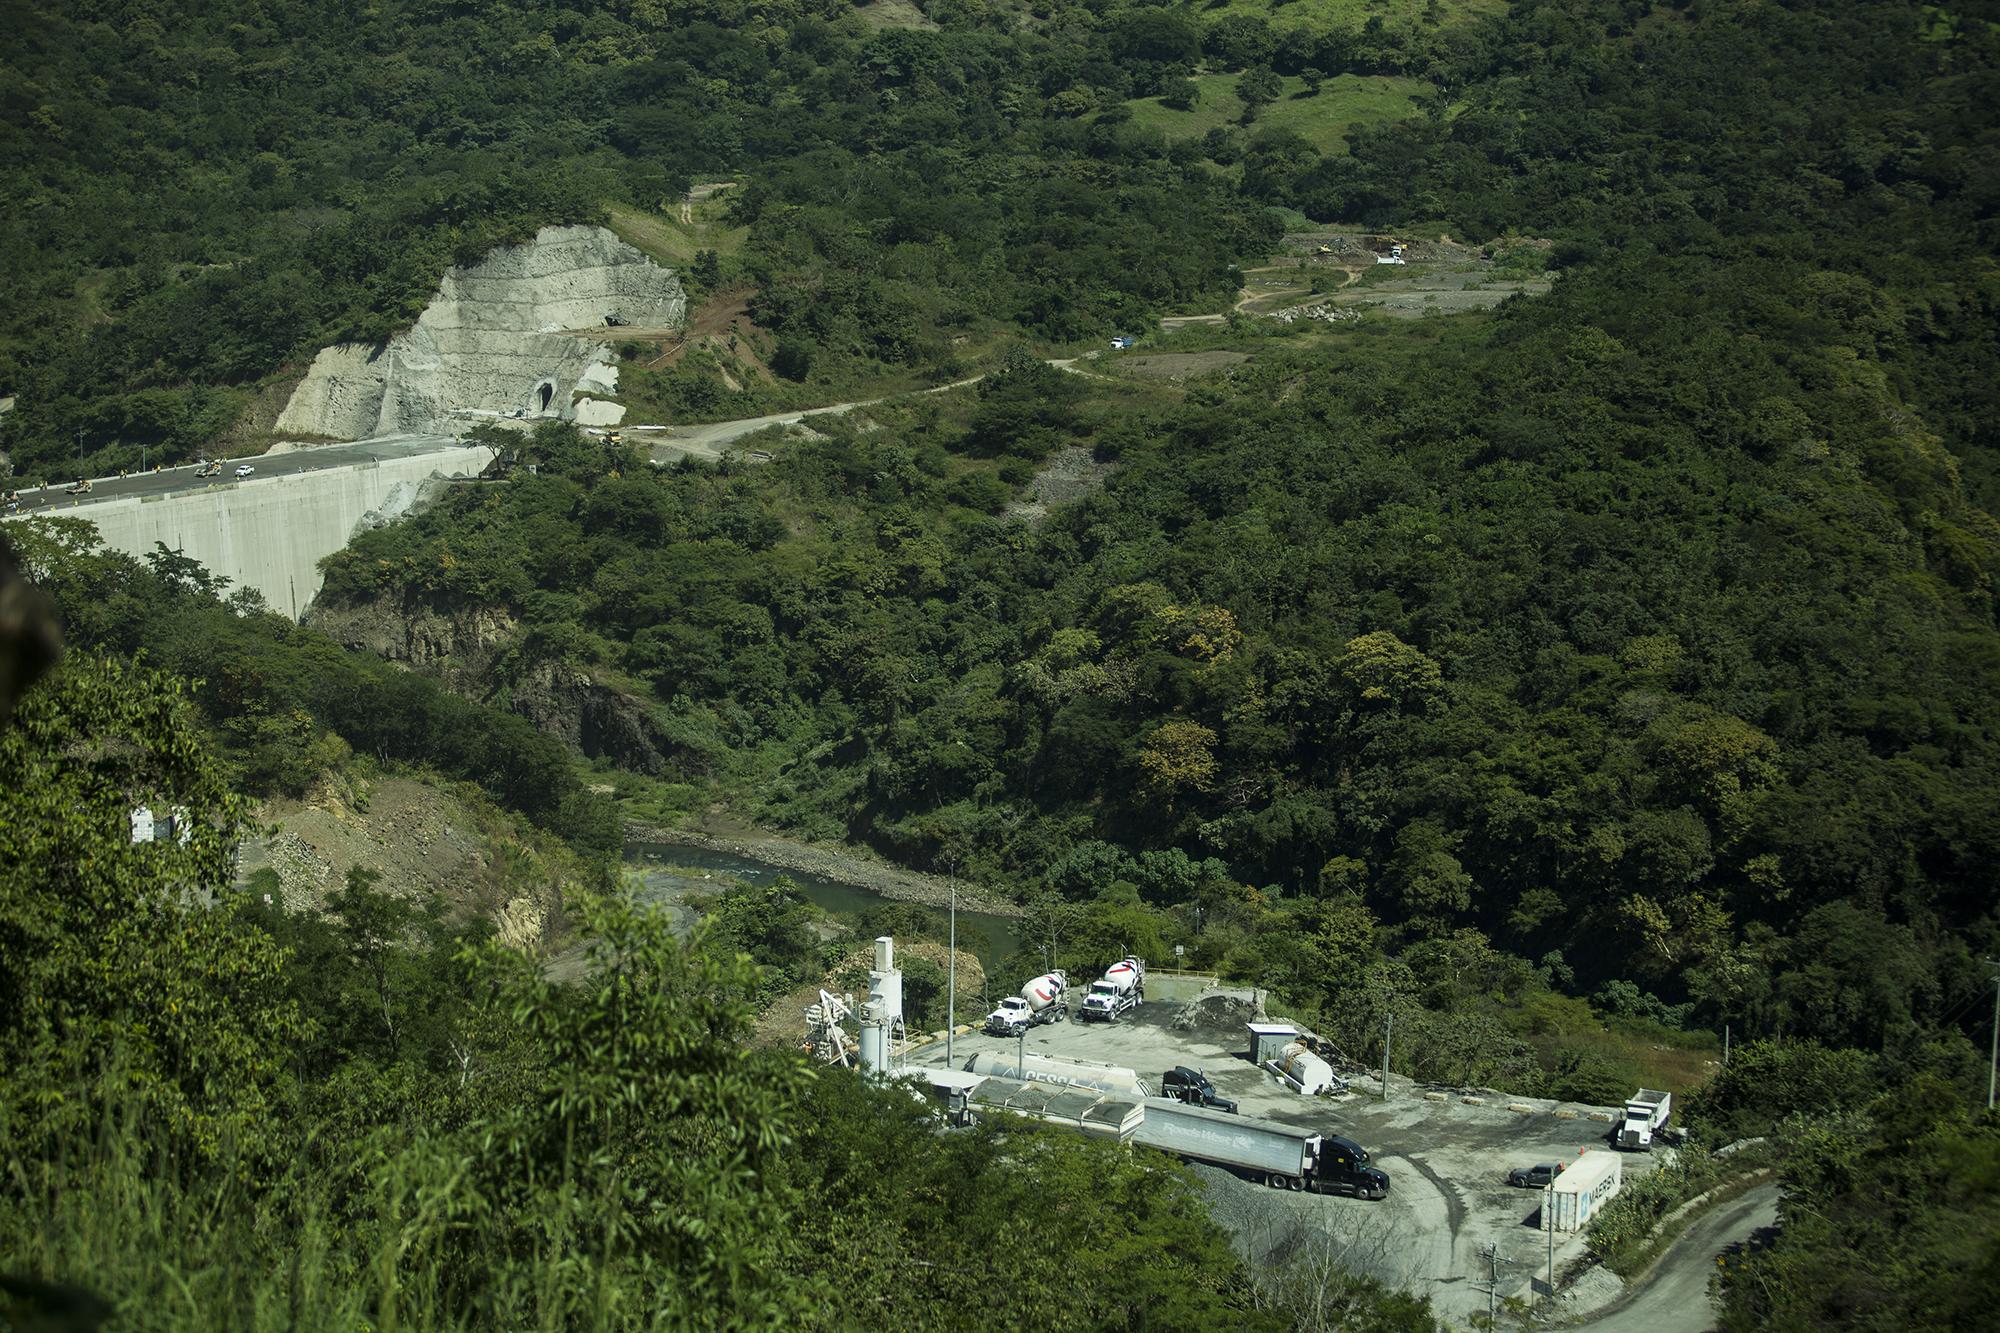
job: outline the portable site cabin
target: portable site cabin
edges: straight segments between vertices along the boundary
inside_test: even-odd
[[[1262,1067],[1269,1061],[1280,1058],[1288,1047],[1299,1040],[1300,1034],[1295,1024],[1287,1023],[1254,1022],[1247,1024],[1250,1045],[1249,1056],[1254,1065]]]
[[[1545,1189],[1541,1227],[1562,1232],[1581,1231],[1601,1207],[1617,1194],[1622,1186],[1622,1157],[1612,1152],[1587,1152],[1571,1164]]]

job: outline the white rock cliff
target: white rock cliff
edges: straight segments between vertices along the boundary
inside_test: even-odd
[[[401,432],[448,432],[467,423],[462,413],[574,418],[573,399],[577,390],[607,392],[615,386],[616,368],[604,342],[558,331],[605,328],[605,316],[614,314],[638,328],[678,327],[686,317],[686,297],[678,277],[601,227],[544,227],[530,243],[497,249],[477,265],[447,270],[436,296],[411,329],[383,345],[339,344],[322,350],[277,421],[277,430],[354,440]],[[616,405],[592,403],[584,415],[599,422],[623,415]]]

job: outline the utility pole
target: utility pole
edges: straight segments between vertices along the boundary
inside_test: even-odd
[[[1498,1248],[1496,1243],[1489,1243],[1481,1247],[1480,1255],[1489,1263],[1489,1278],[1486,1284],[1486,1288],[1489,1299],[1489,1328],[1497,1328]]]
[[[1995,999],[1989,1068],[1989,1086],[1987,1109],[1992,1110],[1995,1105],[1996,1075],[2000,1075],[2000,966],[1994,959],[1988,958],[1986,962],[1994,968]]]
[[[955,1031],[956,955],[955,937],[956,895],[956,881],[953,873],[950,883],[948,970],[947,1066],[954,1069],[953,1050]],[[948,865],[948,870],[956,868]]]
[[[1385,1030],[1382,1069],[1382,1100],[1387,1101],[1389,1094],[1389,1086],[1388,1081],[1390,1057],[1390,1048],[1393,1026],[1393,1009],[1385,1015]]]
[[[1552,1180],[1544,1189],[1543,1222],[1548,1235],[1547,1266],[1547,1297],[1552,1301],[1555,1294],[1554,1274],[1555,1270],[1556,1228],[1553,1206],[1554,1194],[1554,1184]]]

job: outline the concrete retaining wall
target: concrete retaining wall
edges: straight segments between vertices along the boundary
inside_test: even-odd
[[[323,584],[318,561],[346,547],[366,516],[383,508],[399,486],[405,498],[428,477],[476,477],[494,457],[489,447],[463,446],[420,455],[330,468],[320,471],[216,484],[197,490],[92,503],[59,514],[95,522],[109,547],[141,557],[152,554],[156,543],[181,551],[236,587],[255,587],[275,611],[297,620]]]

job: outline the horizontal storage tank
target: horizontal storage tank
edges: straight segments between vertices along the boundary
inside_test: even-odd
[[[984,1113],[1004,1112],[1074,1128],[1090,1136],[1121,1143],[1131,1142],[1145,1112],[1140,1098],[1123,1096],[1082,1086],[988,1076],[969,1092],[968,1104],[973,1111]]]
[[[1137,1073],[1133,1069],[1087,1061],[1065,1060],[1030,1054],[1023,1063],[1013,1055],[989,1052],[973,1056],[964,1067],[968,1073],[1021,1080],[1033,1080],[1092,1088],[1125,1096],[1145,1096],[1145,1088]]]
[[[1622,1186],[1622,1158],[1613,1152],[1588,1152],[1566,1168],[1546,1191],[1541,1225],[1545,1230],[1551,1227],[1560,1232],[1581,1231],[1601,1207],[1617,1194]]]
[[[1310,1096],[1335,1087],[1336,1083],[1330,1066],[1301,1042],[1294,1042],[1284,1048],[1281,1054],[1271,1062],[1271,1067],[1291,1086],[1301,1094]]]

